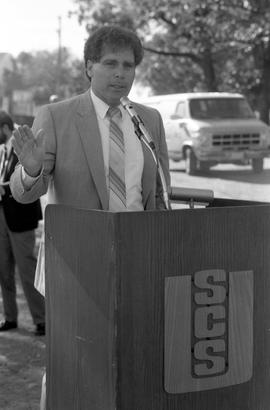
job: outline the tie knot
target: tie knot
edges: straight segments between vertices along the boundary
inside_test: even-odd
[[[116,117],[121,118],[122,114],[121,115],[121,111],[119,107],[110,106],[107,112],[107,116],[110,118]]]

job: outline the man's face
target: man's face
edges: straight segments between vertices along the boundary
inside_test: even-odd
[[[109,105],[118,105],[122,96],[127,96],[131,88],[135,74],[135,63],[134,54],[131,49],[122,49],[114,51],[107,48],[106,47],[99,62],[93,63],[88,60],[87,67],[87,73],[91,79],[91,86],[93,91],[98,97]]]

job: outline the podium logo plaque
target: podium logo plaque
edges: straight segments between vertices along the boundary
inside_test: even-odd
[[[165,278],[165,349],[164,353],[165,389],[168,393],[174,394],[215,389],[242,383],[247,381],[252,377],[253,357],[253,271],[226,272],[222,269],[200,270],[192,275],[168,277]]]

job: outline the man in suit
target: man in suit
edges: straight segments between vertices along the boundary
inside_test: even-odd
[[[165,208],[162,193],[162,188],[155,163],[149,150],[140,142],[135,133],[133,124],[130,117],[120,104],[120,98],[128,95],[134,80],[136,67],[143,58],[142,44],[134,32],[116,26],[105,26],[89,37],[85,44],[84,55],[86,74],[90,81],[90,89],[83,94],[67,100],[47,105],[38,112],[31,131],[27,126],[19,127],[14,134],[13,144],[20,162],[11,179],[11,189],[14,196],[20,202],[27,203],[35,200],[47,192],[48,203],[65,204],[80,208],[116,211],[139,211]],[[138,104],[133,104],[156,145],[156,152],[168,186],[170,182],[168,157],[162,120],[158,111]],[[45,409],[45,377],[41,401],[41,409]]]
[[[13,150],[10,139],[14,128],[13,120],[6,112],[0,111],[0,144],[1,149],[0,158],[0,282],[2,293],[5,319],[0,325],[0,331],[6,331],[12,329],[17,328],[17,320],[18,312],[16,300],[15,265],[17,266],[23,288],[36,329],[34,334],[39,335],[45,335],[45,312],[44,299],[34,287],[34,279],[36,266],[35,245],[35,230],[38,226],[38,222],[42,217],[40,202],[39,200],[28,204],[21,204],[14,200],[11,194],[9,183],[10,177],[13,172],[18,159]]]

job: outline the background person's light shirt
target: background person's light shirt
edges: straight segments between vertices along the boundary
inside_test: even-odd
[[[143,210],[142,195],[142,184],[141,184],[144,161],[143,153],[141,143],[135,133],[133,124],[128,114],[122,106],[119,106],[122,114],[122,129],[124,137],[125,149],[125,173],[126,195],[126,200],[127,210],[134,211],[138,211]],[[109,120],[106,116],[109,106],[94,94],[93,90],[90,90],[92,99],[96,113],[100,132],[102,145],[107,188],[108,188],[109,176]]]

